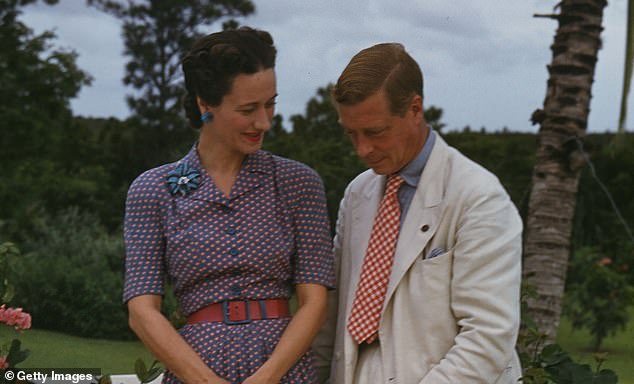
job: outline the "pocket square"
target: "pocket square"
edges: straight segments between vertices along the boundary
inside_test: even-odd
[[[446,252],[445,251],[445,250],[441,248],[433,248],[429,254],[428,253],[427,259],[431,259],[436,257]]]

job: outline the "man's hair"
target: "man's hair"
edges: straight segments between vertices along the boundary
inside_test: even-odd
[[[340,76],[336,84],[332,89],[332,99],[336,104],[345,105],[354,105],[362,102],[383,88],[387,97],[391,113],[403,116],[412,97],[416,95],[423,96],[423,77],[422,72],[418,64],[405,50],[404,45],[397,43],[382,43],[362,50],[353,57]]]

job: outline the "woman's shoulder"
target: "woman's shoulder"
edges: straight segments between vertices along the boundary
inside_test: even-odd
[[[271,153],[271,158],[275,165],[278,176],[286,180],[308,180],[319,181],[321,184],[321,179],[318,173],[311,167],[299,161],[295,160],[272,154]]]
[[[168,173],[177,166],[178,162],[175,162],[162,165],[145,171],[134,179],[128,191],[128,195],[136,195],[140,194],[147,195],[159,196],[169,192],[166,181]]]

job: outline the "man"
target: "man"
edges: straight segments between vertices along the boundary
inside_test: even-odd
[[[522,372],[514,349],[520,320],[521,233],[522,225],[518,212],[496,177],[446,144],[441,137],[427,126],[423,114],[423,82],[421,70],[400,44],[380,44],[363,50],[354,56],[339,78],[332,94],[342,127],[350,138],[357,153],[371,169],[359,175],[348,186],[340,205],[335,243],[339,279],[328,321],[314,345],[322,377],[327,377],[331,358],[330,384],[416,383],[425,384],[516,383]]]

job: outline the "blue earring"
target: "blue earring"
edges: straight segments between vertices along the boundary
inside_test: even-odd
[[[203,124],[208,123],[212,121],[214,116],[213,115],[212,113],[207,111],[208,112],[204,112],[201,116],[201,121]]]

